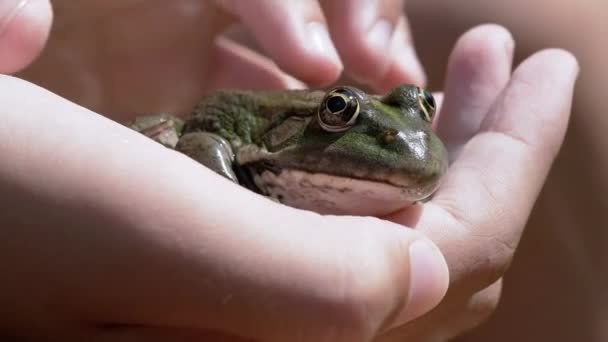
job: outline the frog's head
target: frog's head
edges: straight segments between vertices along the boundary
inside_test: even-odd
[[[444,145],[432,131],[431,125],[435,110],[435,101],[428,91],[412,85],[400,85],[384,96],[369,95],[355,87],[337,87],[318,97],[316,110],[299,132],[290,139],[288,144],[274,150],[270,157],[276,171],[259,176],[258,180],[268,188],[268,193],[291,205],[329,213],[386,214],[428,197],[437,187],[440,179],[447,169],[447,155]]]

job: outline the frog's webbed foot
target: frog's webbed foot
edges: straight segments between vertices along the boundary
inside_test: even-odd
[[[139,132],[169,148],[175,148],[184,125],[184,121],[170,114],[158,114],[154,115],[138,117],[126,125],[134,130]]]
[[[223,138],[219,135],[207,132],[194,132],[183,135],[175,147],[176,150],[183,153],[219,174],[229,179],[238,184],[238,180],[232,168],[232,165],[235,157],[230,144]]]

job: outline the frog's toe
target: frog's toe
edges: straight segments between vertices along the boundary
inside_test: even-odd
[[[176,150],[183,153],[219,174],[231,180],[238,184],[238,180],[233,170],[232,166],[234,159],[234,154],[230,144],[223,138],[216,134],[205,132],[188,133],[182,136],[176,146]]]
[[[174,148],[178,142],[181,131],[183,127],[183,120],[169,114],[155,114],[157,115],[143,116],[137,118],[128,124],[128,127],[143,134],[169,148]]]

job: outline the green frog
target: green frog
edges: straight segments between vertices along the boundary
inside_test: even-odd
[[[355,87],[339,86],[326,91],[300,90],[272,91],[246,91],[226,90],[213,93],[198,104],[189,118],[183,121],[174,116],[163,114],[139,118],[131,123],[130,127],[188,156],[228,179],[272,199],[293,207],[310,210],[323,214],[374,215],[385,215],[427,198],[437,189],[440,180],[447,168],[447,154],[444,145],[433,132],[431,126],[436,107],[432,93],[413,85],[399,85],[383,96],[370,95]]]

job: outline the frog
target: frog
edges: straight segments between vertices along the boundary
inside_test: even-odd
[[[432,125],[436,110],[436,102],[431,92],[412,84],[401,84],[382,95],[369,94],[354,86],[336,86],[326,90],[283,90],[279,91],[217,90],[201,100],[184,120],[170,114],[159,114],[141,117],[130,123],[129,127],[172,149],[182,153],[232,182],[282,204],[327,215],[383,216],[427,200],[437,189],[448,165],[446,148],[439,137],[433,132]]]

